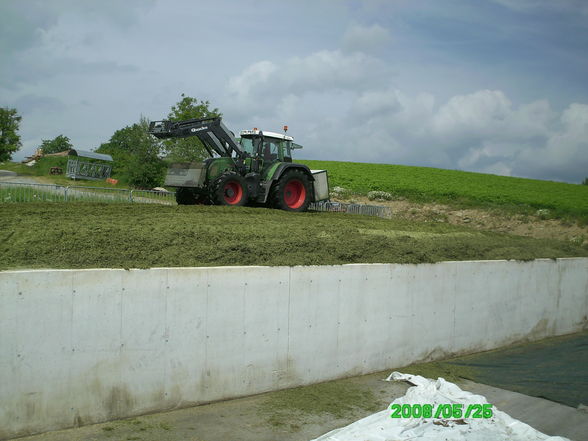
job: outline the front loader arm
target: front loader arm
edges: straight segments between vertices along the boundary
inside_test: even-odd
[[[150,123],[148,132],[152,135],[160,139],[181,138],[185,138],[194,136],[198,137],[210,153],[213,151],[222,157],[231,157],[233,152],[238,157],[243,159],[248,155],[243,150],[230,131],[222,122],[220,117],[213,118],[192,119],[181,121],[154,121]]]

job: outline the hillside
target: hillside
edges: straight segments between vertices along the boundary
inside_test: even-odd
[[[532,214],[541,209],[550,211],[541,213],[545,217],[560,217],[571,218],[583,224],[588,224],[588,186],[477,173],[422,167],[380,164],[304,160],[300,161],[313,169],[328,169],[331,188],[338,186],[360,195],[365,195],[372,190],[388,191],[395,197],[417,202],[432,202],[464,207],[499,208],[511,212]]]
[[[0,269],[33,268],[151,267],[172,266],[257,265],[314,265],[356,263],[418,263],[450,260],[555,258],[559,257],[588,256],[588,249],[572,243],[549,239],[536,239],[484,231],[441,223],[412,222],[396,219],[384,219],[335,213],[291,213],[263,208],[202,206],[162,206],[134,204],[56,203],[22,203],[0,204],[0,217],[3,227],[0,233]]]

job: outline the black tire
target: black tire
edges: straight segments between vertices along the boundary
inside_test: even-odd
[[[273,186],[270,197],[271,205],[276,208],[288,211],[301,212],[306,211],[311,201],[311,195],[312,187],[311,182],[308,176],[304,171],[296,169],[292,169],[284,172],[277,182]]]
[[[212,203],[217,205],[234,206],[242,206],[246,204],[249,198],[249,194],[247,184],[244,178],[240,175],[234,172],[226,172],[214,181],[211,187],[210,196]]]
[[[201,193],[197,190],[192,188],[181,187],[176,190],[175,194],[176,202],[180,205],[192,205],[205,203]]]

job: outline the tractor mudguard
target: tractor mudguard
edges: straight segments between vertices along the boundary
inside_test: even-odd
[[[308,176],[311,181],[314,181],[311,170],[310,171],[309,167],[303,164],[282,162],[277,168],[271,177],[271,181],[277,181],[287,169],[296,168],[302,169]]]

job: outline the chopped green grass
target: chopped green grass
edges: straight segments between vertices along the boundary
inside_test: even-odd
[[[258,412],[266,418],[268,424],[278,427],[288,425],[295,430],[299,422],[303,421],[305,416],[320,416],[328,414],[336,418],[342,418],[349,417],[354,411],[359,409],[372,412],[379,410],[378,401],[372,390],[367,387],[351,383],[347,381],[335,381],[273,392],[259,405]]]
[[[532,213],[540,209],[546,209],[550,211],[542,216],[555,217],[571,217],[583,223],[588,223],[588,186],[555,182],[442,169],[396,165],[326,161],[299,161],[314,169],[328,169],[330,187],[339,186],[359,194],[367,194],[368,191],[377,190],[389,192],[396,196],[419,202],[434,202],[468,206],[477,206],[489,208],[500,208],[507,211]]]
[[[203,206],[164,206],[147,204],[57,203],[0,204],[0,269],[37,268],[142,268],[168,266],[273,265],[320,265],[354,263],[419,263],[455,260],[500,259],[530,260],[536,258],[588,256],[588,249],[573,243],[554,240],[543,240],[475,230],[442,223],[419,223],[336,213],[293,213],[262,208]]]

